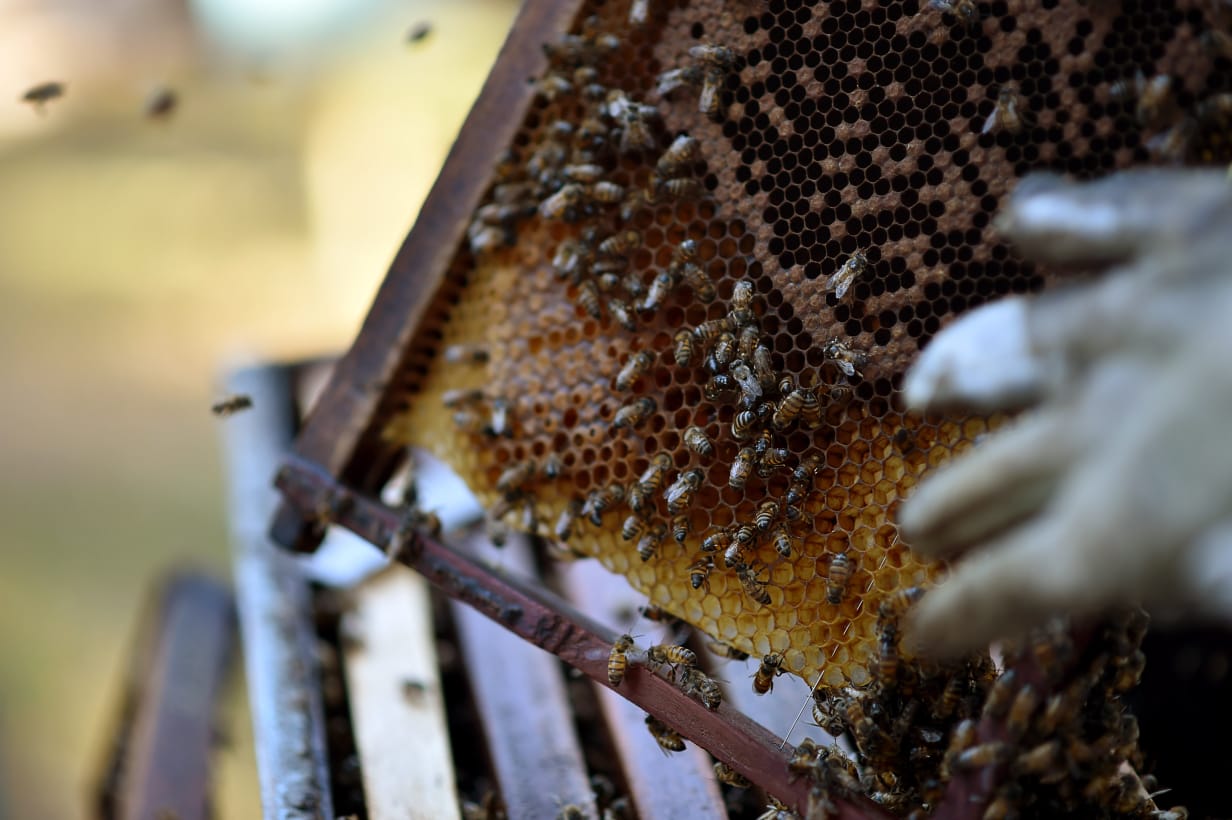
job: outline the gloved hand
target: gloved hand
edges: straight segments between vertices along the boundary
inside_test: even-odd
[[[907,636],[919,650],[948,655],[1021,633],[1058,613],[1088,614],[1131,603],[1175,611],[1232,614],[1232,186],[1223,172],[1145,170],[1125,172],[1091,184],[1069,184],[1047,175],[1023,180],[998,225],[1030,257],[1060,263],[1118,262],[1120,266],[1098,281],[1057,290],[1036,299],[1011,298],[971,312],[936,337],[904,380],[904,400],[917,411],[960,406],[983,411],[1037,404],[1034,409],[925,481],[899,511],[902,534],[918,553],[947,558],[974,547],[939,587],[925,595],[908,624]]]

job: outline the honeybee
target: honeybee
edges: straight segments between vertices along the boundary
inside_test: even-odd
[[[581,184],[571,183],[563,186],[556,192],[541,202],[539,208],[540,215],[546,219],[556,219],[560,218],[570,222],[575,221],[578,217],[578,208],[581,204],[586,193],[586,189]]]
[[[681,367],[685,367],[689,365],[693,357],[694,348],[693,343],[693,335],[691,331],[687,330],[679,330],[674,337],[674,359],[677,365]]]
[[[775,373],[771,354],[769,348],[759,343],[753,351],[752,362],[754,373],[764,389],[769,389],[775,382]]]
[[[477,413],[471,410],[460,410],[452,413],[452,420],[454,424],[461,432],[473,434],[478,434],[485,431],[486,426],[481,416]]]
[[[703,269],[693,262],[687,262],[680,267],[679,272],[682,281],[692,289],[697,300],[705,304],[713,302],[717,297],[717,290],[713,282]]]
[[[698,469],[693,469],[681,474],[665,492],[665,496],[669,513],[674,515],[682,512],[692,504],[694,496],[704,477],[702,471]]]
[[[686,175],[701,158],[700,149],[700,143],[694,138],[684,134],[677,136],[656,162],[655,175],[662,179],[666,179]]]
[[[642,305],[642,309],[650,311],[655,310],[662,306],[676,285],[676,280],[673,274],[667,271],[661,271],[652,281]],[[680,334],[689,331],[680,331],[677,335],[676,355],[678,364],[681,349],[679,342]]]
[[[827,279],[825,287],[833,291],[836,300],[841,300],[845,295],[854,281],[866,271],[868,266],[868,260],[862,252],[856,251],[839,269]]]
[[[743,661],[749,659],[749,654],[738,649],[728,644],[723,643],[719,641],[711,640],[706,643],[707,650],[716,655],[730,660]]]
[[[893,626],[883,628],[879,641],[879,649],[876,664],[876,669],[878,680],[883,688],[891,687],[897,682],[900,657],[897,648],[897,631]]]
[[[1148,79],[1139,69],[1132,80],[1122,80],[1112,84],[1109,91],[1112,98],[1123,100],[1137,97],[1136,115],[1143,128],[1155,128],[1174,114],[1177,108],[1174,96],[1172,77],[1162,74],[1156,75]]]
[[[752,362],[756,350],[760,343],[760,329],[754,324],[745,323],[740,327],[737,345],[737,353],[740,360],[744,363]]]
[[[1056,619],[1049,625],[1033,634],[1030,646],[1031,654],[1047,680],[1051,683],[1059,682],[1064,676],[1075,652],[1073,642],[1068,633],[1066,623],[1061,619]]]
[[[957,756],[972,746],[976,742],[978,724],[976,720],[968,718],[960,722],[954,729],[942,763],[941,774],[944,779],[949,779],[954,761]]]
[[[979,16],[977,3],[973,0],[930,0],[929,6],[940,11],[952,14],[962,23],[969,28],[973,26],[978,22]]]
[[[947,719],[954,713],[968,688],[968,677],[964,674],[953,674],[948,679],[940,697],[932,710],[932,717],[939,719]]]
[[[751,448],[745,447],[738,452],[731,466],[729,476],[729,484],[733,489],[743,490],[752,471],[754,464],[754,454]]]
[[[608,667],[608,681],[613,686],[619,686],[623,680],[627,670],[629,660],[627,653],[634,648],[634,640],[630,634],[622,634],[614,642],[609,656]]]
[[[676,179],[659,180],[655,186],[655,193],[669,198],[682,200],[695,199],[703,195],[704,189],[700,182],[692,178],[674,178]]]
[[[962,770],[969,770],[982,767],[999,765],[1005,762],[1011,750],[1006,743],[994,741],[971,746],[958,754],[953,761],[953,767]]]
[[[699,111],[712,119],[718,119],[720,114],[720,92],[727,74],[731,69],[735,61],[735,55],[731,50],[721,46],[705,44],[691,48],[689,54],[703,67],[702,76],[702,85],[698,105]]]
[[[567,238],[560,243],[553,257],[552,265],[559,279],[571,279],[576,285],[589,266],[589,252],[584,244],[575,239]]]
[[[567,541],[571,536],[577,519],[581,513],[583,502],[577,498],[573,498],[562,512],[556,523],[554,530],[555,537],[561,541]]]
[[[689,566],[690,574],[690,582],[693,589],[698,589],[704,586],[709,591],[708,577],[710,573],[714,568],[713,558],[708,555],[704,555]]]
[[[687,538],[691,530],[691,517],[687,514],[683,514],[672,517],[671,526],[672,537],[679,543],[683,543]]]
[[[814,477],[820,465],[820,458],[816,454],[801,460],[792,473],[792,482],[785,497],[786,503],[794,505],[800,503],[812,489]]]
[[[706,348],[713,346],[723,333],[730,333],[735,327],[729,317],[724,317],[704,321],[692,330],[696,342]]]
[[[1153,137],[1147,141],[1146,148],[1166,162],[1179,163],[1185,161],[1189,154],[1199,130],[1197,121],[1191,117],[1184,117],[1171,127]]]
[[[723,332],[717,338],[706,365],[712,372],[723,371],[734,358],[736,350],[736,338],[731,332]]]
[[[605,204],[612,204],[621,202],[625,197],[626,192],[624,187],[609,181],[600,181],[591,185],[588,191],[591,198],[598,202]]]
[[[641,397],[623,406],[616,412],[611,425],[613,429],[628,428],[632,429],[638,427],[644,422],[656,411],[657,407],[655,400],[649,397]]]
[[[896,622],[908,608],[918,602],[925,592],[922,588],[914,586],[897,590],[881,602],[879,609],[879,615],[882,622]]]
[[[637,326],[634,314],[627,303],[622,300],[615,298],[608,299],[607,307],[613,318],[626,330],[632,332],[636,331]]]
[[[555,820],[586,820],[586,813],[580,806],[573,804],[567,804],[560,809],[556,816]]]
[[[717,710],[722,701],[722,691],[716,682],[699,669],[693,666],[686,666],[681,669],[681,688],[687,695],[698,698],[710,711]]]
[[[544,77],[532,81],[535,87],[535,91],[549,101],[554,101],[559,97],[570,95],[574,90],[573,84],[565,77],[555,73],[548,73]]]
[[[576,163],[563,166],[561,170],[561,176],[568,181],[583,184],[592,184],[601,181],[605,173],[603,166],[593,163]]]
[[[511,403],[507,398],[500,396],[492,398],[490,402],[490,416],[489,421],[484,430],[485,434],[495,437],[503,436],[509,438],[513,436],[513,428],[511,414]]]
[[[729,543],[724,554],[724,565],[727,567],[734,567],[744,562],[744,558],[745,554],[749,549],[752,543],[751,539],[744,539],[738,540],[734,539]],[[747,525],[737,529],[737,534],[752,532],[752,528]]]
[[[652,663],[662,665],[696,666],[697,662],[696,654],[686,647],[670,644],[659,644],[650,646],[647,652],[647,659]]]
[[[767,477],[771,475],[773,471],[786,465],[790,455],[789,451],[784,448],[774,448],[770,447],[765,449],[759,458],[758,472],[760,476]]]
[[[786,395],[777,405],[771,419],[772,425],[777,429],[784,429],[799,418],[805,406],[809,401],[809,396],[812,392],[802,388],[796,388]],[[812,394],[812,402],[816,404],[816,396]]]
[[[645,722],[651,734],[662,749],[666,752],[682,752],[685,748],[684,740],[679,734],[651,715],[647,715]]]
[[[982,712],[983,719],[994,721],[999,721],[1004,718],[1014,699],[1014,695],[1017,685],[1017,673],[1011,669],[1001,674],[988,692]]]
[[[658,491],[662,484],[663,479],[672,464],[670,456],[666,453],[661,452],[655,454],[650,460],[649,465],[639,478],[639,484],[646,493],[652,494]]]
[[[667,529],[666,525],[662,523],[658,523],[649,528],[639,541],[637,549],[640,558],[643,562],[648,561],[659,548],[667,533]]]
[[[774,523],[780,512],[780,506],[778,500],[770,499],[761,503],[758,508],[755,517],[755,524],[758,530],[762,532],[768,531]]]
[[[767,590],[765,583],[758,579],[756,570],[748,565],[741,564],[736,567],[737,576],[746,594],[756,602],[763,605],[769,605],[772,599]]]
[[[740,402],[743,407],[750,408],[762,397],[762,387],[760,382],[754,375],[751,369],[741,360],[736,360],[731,369],[731,378],[739,385],[741,393]]]
[[[606,487],[595,490],[588,496],[581,513],[588,518],[594,526],[601,526],[603,513],[608,509],[623,502],[625,498],[625,488],[619,484],[611,484]]]
[[[553,452],[547,455],[544,461],[542,473],[547,479],[555,479],[559,477],[563,470],[563,465],[561,457],[558,453]]]
[[[144,107],[144,114],[146,118],[154,120],[161,120],[169,118],[175,111],[178,105],[178,94],[169,88],[159,88],[154,91],[147,100]]]
[[[636,514],[631,514],[624,521],[621,532],[623,540],[627,541],[631,541],[640,537],[646,531],[646,521]]]
[[[478,403],[485,399],[485,392],[480,388],[459,388],[445,391],[442,395],[442,403],[444,407],[451,409],[457,408],[467,405]]]
[[[706,383],[703,388],[703,392],[707,400],[717,402],[738,389],[738,383],[729,374],[719,373],[712,376]]]
[[[35,109],[41,113],[45,104],[50,101],[62,97],[66,91],[66,85],[61,82],[52,81],[38,84],[26,90],[19,101],[30,103]]]
[[[792,536],[786,524],[781,524],[777,530],[776,530],[773,543],[778,554],[784,557],[790,557],[792,550]]]
[[[981,130],[981,134],[985,134],[1003,131],[1012,134],[1018,134],[1023,129],[1025,102],[1018,90],[1017,86],[1011,83],[1004,83],[999,89],[995,107]]]
[[[251,409],[253,405],[253,401],[251,397],[245,394],[234,394],[223,399],[215,403],[211,406],[211,412],[215,415],[221,417],[226,417],[245,410]]]
[[[517,489],[528,483],[535,473],[537,465],[532,458],[521,462],[517,462],[511,465],[499,476],[495,486],[500,491],[508,493]]]
[[[577,297],[580,305],[589,316],[594,319],[601,319],[602,311],[599,291],[595,282],[587,279],[579,284]]]
[[[747,409],[739,412],[734,416],[731,430],[732,436],[738,440],[748,440],[753,434],[754,427],[760,420],[757,411],[752,409]]]
[[[609,256],[623,256],[641,244],[641,235],[638,231],[629,229],[622,231],[607,238],[598,245],[598,253]]]
[[[774,678],[783,673],[782,667],[783,657],[777,653],[771,653],[764,656],[753,678],[753,691],[759,695],[764,695],[773,690]]]
[[[633,0],[630,6],[628,21],[630,26],[636,26],[640,27],[646,23],[649,15],[649,0]]]
[[[1013,763],[1014,776],[1033,775],[1045,775],[1050,773],[1059,760],[1061,749],[1061,742],[1058,738],[1042,743],[1019,755]]]
[[[704,78],[704,71],[696,65],[683,66],[660,73],[656,79],[655,96],[664,97],[676,90],[683,87],[700,87]]]
[[[1116,666],[1112,680],[1112,690],[1119,693],[1127,693],[1137,686],[1140,681],[1146,662],[1146,656],[1141,650],[1137,650],[1128,658]]]
[[[869,357],[864,353],[852,350],[837,338],[833,338],[823,347],[823,353],[826,359],[833,361],[842,373],[849,377],[861,375],[859,369],[865,366]]]
[[[732,531],[726,528],[721,528],[706,536],[703,540],[700,548],[704,552],[715,552],[726,547],[732,541]]]
[[[704,457],[709,457],[714,455],[714,447],[705,433],[699,426],[690,426],[683,432],[683,440],[687,448]]]
[[[721,783],[739,789],[746,789],[751,787],[751,782],[726,764],[717,760],[713,765],[713,769],[717,780]]]
[[[1006,730],[1011,740],[1016,741],[1025,734],[1029,727],[1031,718],[1039,704],[1039,695],[1030,684],[1024,686],[1019,690],[1010,707],[1006,720]]]
[[[445,348],[443,355],[445,362],[452,364],[485,364],[491,359],[487,347],[479,344],[455,344]]]
[[[854,562],[849,557],[846,552],[841,552],[834,555],[830,560],[827,577],[827,600],[831,605],[836,605],[842,602],[853,571]]]

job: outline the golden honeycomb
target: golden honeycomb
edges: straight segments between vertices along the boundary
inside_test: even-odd
[[[757,656],[781,652],[786,670],[831,687],[871,684],[878,645],[878,607],[893,592],[934,582],[945,568],[920,562],[897,535],[894,510],[924,472],[969,447],[1000,419],[907,417],[895,405],[900,376],[920,348],[955,315],[1006,294],[1038,291],[1052,275],[1019,258],[991,227],[1001,201],[1026,172],[1048,169],[1084,179],[1143,162],[1227,161],[1224,123],[1192,113],[1232,89],[1232,56],[1216,35],[1228,31],[1213,2],[979,2],[969,23],[939,4],[853,0],[818,3],[649,2],[649,21],[632,25],[628,1],[585,2],[569,38],[550,45],[552,66],[508,153],[495,163],[491,188],[377,414],[388,443],[427,447],[457,470],[489,508],[501,506],[507,522],[550,536],[563,512],[614,485],[628,492],[662,453],[666,474],[637,514],[625,500],[612,503],[597,526],[578,520],[568,549],[599,560],[659,605],[714,638]],[[690,533],[639,553],[643,532],[675,525],[665,493],[695,469],[701,477],[684,510]],[[752,393],[714,389],[737,372],[716,329],[731,332],[742,363],[760,344],[767,366]],[[753,524],[767,499],[777,502],[773,514],[727,567],[723,547],[703,553],[705,538]],[[1130,93],[1138,76],[1171,78],[1170,115],[1150,118]],[[670,173],[655,167],[681,134],[696,140],[697,155]],[[729,477],[742,448],[768,449],[740,490]],[[817,416],[790,418],[791,395],[816,398]],[[650,363],[622,389],[617,378],[633,357],[647,352]],[[639,235],[631,248],[604,254],[599,245],[632,229]],[[678,333],[692,330],[694,357],[682,366],[675,359]],[[685,445],[689,428],[700,428],[714,449],[707,456]],[[841,296],[836,281],[858,254],[867,261]],[[615,423],[648,398],[654,409],[632,426]],[[846,584],[833,591],[831,571],[847,559],[852,570]],[[665,275],[671,286],[662,302],[642,310]],[[679,88],[665,90],[663,74],[692,71]],[[450,350],[482,350],[484,361],[460,361]],[[694,584],[697,561],[714,561],[703,583]],[[530,461],[534,473],[511,479],[506,471]],[[818,467],[804,483],[794,473],[814,459]],[[444,400],[467,388],[482,391],[482,398]],[[1017,127],[1003,117],[1006,98],[1014,102]],[[630,515],[633,539],[621,537]]]

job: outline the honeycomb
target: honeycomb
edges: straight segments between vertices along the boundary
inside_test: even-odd
[[[494,164],[491,188],[383,399],[376,419],[387,447],[424,446],[452,465],[498,519],[552,538],[559,519],[584,509],[566,540],[568,551],[598,559],[658,605],[718,640],[757,656],[780,652],[785,670],[827,687],[868,687],[875,678],[880,603],[898,591],[935,582],[946,568],[914,558],[894,526],[896,506],[926,471],[970,447],[1002,419],[905,416],[895,401],[902,373],[920,349],[956,315],[1007,294],[1039,291],[1057,275],[1023,260],[995,233],[991,221],[1019,178],[1036,169],[1089,178],[1141,163],[1226,162],[1232,42],[1218,4],[1193,2],[921,2],[739,3],[587,0],[570,34],[544,46],[551,65],[512,145]],[[753,450],[753,467],[742,482],[731,475]],[[682,332],[693,356],[678,358]]]

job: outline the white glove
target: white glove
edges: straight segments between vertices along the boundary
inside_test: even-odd
[[[923,483],[899,511],[906,541],[923,554],[942,558],[978,546],[937,589],[924,596],[909,625],[909,636],[921,650],[950,655],[1020,633],[1058,613],[1090,614],[1133,602],[1176,611],[1232,614],[1232,188],[1223,172],[1149,170],[1125,172],[1091,184],[1066,184],[1053,177],[1027,178],[1018,188],[998,226],[1030,256],[1054,262],[1120,261],[1123,265],[1104,279],[1031,299],[1013,298],[974,311],[937,336],[904,380],[904,400],[917,411],[959,406],[983,411],[1039,404],[1032,411]]]

